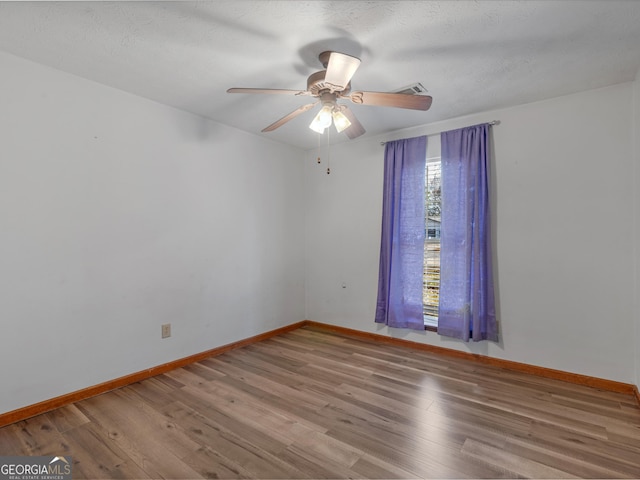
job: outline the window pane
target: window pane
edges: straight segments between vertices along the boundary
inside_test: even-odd
[[[439,298],[440,274],[440,249],[441,191],[440,160],[435,162],[429,161],[426,168],[425,177],[425,184],[426,212],[425,225],[426,229],[424,255],[423,284],[423,293],[424,315],[431,318],[425,318],[425,323],[435,324],[437,321]]]

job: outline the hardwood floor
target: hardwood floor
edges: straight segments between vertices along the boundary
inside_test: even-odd
[[[222,478],[640,478],[640,408],[632,395],[609,392],[423,352],[338,335],[306,327],[130,385],[0,429],[0,455],[72,455],[74,478],[160,478],[177,479]]]

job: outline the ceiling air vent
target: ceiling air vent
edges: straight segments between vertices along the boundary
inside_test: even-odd
[[[401,89],[391,92],[393,93],[413,95],[426,94],[428,90],[420,83],[417,83],[410,85]]]

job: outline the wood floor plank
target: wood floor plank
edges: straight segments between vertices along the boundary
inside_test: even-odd
[[[469,465],[457,462],[457,455],[468,435],[460,434],[452,429],[435,427],[421,422],[410,425],[389,420],[364,410],[356,409],[351,405],[341,409],[337,406],[331,405],[321,412],[328,418],[336,418],[338,426],[330,431],[329,435],[350,435],[355,433],[361,443],[359,448],[378,459],[397,458],[398,454],[421,458],[417,465],[420,471],[439,472],[439,476],[447,477],[455,473],[456,478],[484,476],[490,478],[501,478],[505,470],[482,464]],[[485,432],[483,439],[491,438],[492,444],[504,446],[504,436],[499,434],[492,435]],[[394,459],[386,465],[394,465]],[[386,439],[381,443],[376,439]],[[513,476],[508,472],[507,477]]]
[[[417,479],[418,477],[414,474],[405,470],[383,461],[370,455],[365,455],[352,466],[352,470],[364,478],[371,479]]]
[[[38,456],[49,455],[68,454],[68,450],[64,444],[64,436],[56,428],[49,415],[43,414],[38,416],[30,418],[7,427],[14,435],[17,440],[22,446],[24,454]]]
[[[342,466],[349,468],[363,456],[363,452],[357,448],[323,433],[313,432],[311,434],[301,437],[295,441],[293,445],[301,450],[311,452],[320,458],[326,459]]]
[[[202,473],[204,468],[209,474],[214,471],[225,472],[231,478],[251,478],[251,473],[242,467],[242,455],[233,456],[233,443],[229,444],[228,440],[223,436],[222,429],[206,415],[180,401],[176,401],[171,405],[165,407],[164,414],[178,425],[185,433],[202,446],[193,453],[183,459],[186,464]],[[224,456],[231,452],[231,456]],[[219,478],[228,478],[221,475]]]
[[[77,406],[107,433],[106,442],[114,441],[146,474],[154,478],[199,478],[199,474],[182,462],[173,452],[183,450],[183,438],[179,444],[174,441],[169,441],[167,433],[172,429],[163,429],[159,431],[153,426],[148,426],[144,420],[138,418],[139,410],[129,407],[129,403],[115,391],[80,402]],[[200,446],[194,443],[190,447],[194,450]]]
[[[59,432],[63,433],[73,428],[89,423],[91,421],[76,407],[78,406],[71,404],[73,405],[67,405],[47,413],[46,415]]]
[[[392,412],[400,411],[406,416],[410,417],[420,416],[422,412],[428,409],[433,402],[434,399],[425,394],[416,400],[417,405],[409,404],[370,390],[366,388],[361,388],[357,386],[345,384],[341,384],[333,390],[337,393],[343,394],[359,400],[370,405],[384,408]]]
[[[212,381],[224,376],[224,374],[217,371],[209,367],[201,362],[189,365],[184,367],[185,370],[198,376],[206,380]]]
[[[640,478],[640,465],[637,460],[640,456],[640,441],[632,444],[619,443],[608,440],[604,440],[587,435],[560,428],[556,426],[538,422],[532,422],[530,436],[547,445],[553,449],[564,452],[583,460],[588,460],[598,465],[604,466],[612,470],[624,472],[624,476],[629,476],[633,478]]]
[[[222,388],[217,388],[214,392],[215,397],[211,396],[211,391],[204,392],[187,388],[183,392],[182,401],[210,419],[210,424],[221,430],[226,430],[242,436],[251,438],[252,443],[276,455],[286,447],[302,436],[310,435],[314,430],[284,415],[262,407],[256,409],[254,404],[244,402],[241,395],[236,397],[234,392],[231,397],[225,395]],[[217,401],[212,403],[213,397]]]
[[[173,400],[171,395],[174,389],[165,384],[156,377],[152,377],[142,382],[137,382],[127,386],[128,391],[136,393],[142,400],[156,407],[160,407],[169,403]]]
[[[463,454],[478,459],[483,462],[508,469],[527,478],[548,479],[575,478],[580,478],[567,472],[521,456],[513,453],[484,444],[475,440],[470,439],[465,442],[462,451]]]
[[[242,468],[242,467],[229,459],[224,457],[218,452],[209,446],[205,445],[192,454],[182,460],[184,463],[194,470],[198,472],[201,478],[214,479],[225,479],[252,478],[251,472]]]
[[[200,414],[201,408],[197,410],[186,411],[182,418],[178,418],[174,411],[174,419],[192,437],[196,436],[205,445],[205,452],[215,454],[225,468],[241,473],[245,472],[240,476],[247,476],[251,478],[301,478],[305,476],[298,468],[283,461],[278,454],[286,447],[272,439],[264,438],[256,431],[242,425],[238,422],[229,422],[229,418],[221,414],[211,416],[213,412],[210,408],[205,416]],[[195,455],[186,456],[188,465],[194,465]],[[201,454],[204,450],[198,450],[195,454]]]
[[[273,376],[267,370],[255,369],[249,365],[245,364],[240,369],[236,367],[237,363],[232,362],[239,357],[230,356],[229,361],[225,362],[221,360],[215,363],[217,366],[227,372],[232,376],[235,374],[235,378],[241,379],[246,384],[266,392],[275,392],[290,400],[294,400],[300,404],[316,410],[326,405],[326,400],[303,390],[296,389],[285,383],[279,383],[271,378]]]
[[[72,455],[74,464],[74,478],[165,478],[170,479],[235,478],[355,478],[640,478],[640,409],[633,396],[559,381],[420,350],[304,327],[157,376],[0,429],[0,455]]]
[[[383,437],[372,435],[368,429],[357,427],[353,425],[340,425],[329,431],[328,434],[344,442],[355,446],[370,456],[391,466],[395,466],[412,473],[412,475],[422,478],[452,478],[483,477],[482,472],[474,469],[476,473],[472,476],[461,473],[464,466],[445,457],[454,453],[447,449],[439,449],[437,444],[430,443],[426,445],[419,442],[397,442],[393,444],[381,441]],[[484,478],[495,478],[494,473]]]
[[[105,433],[96,423],[87,423],[66,431],[65,440],[69,445],[69,450],[72,454],[73,466],[73,478],[80,479],[111,479],[116,478],[121,479],[132,478],[141,479],[152,478],[143,470],[122,450],[113,442],[104,442]]]
[[[24,446],[22,443],[14,433],[11,425],[6,427],[5,426],[0,437],[0,451],[3,456],[17,456],[24,455]]]
[[[530,438],[508,438],[502,450],[526,459],[546,465],[553,464],[568,474],[576,476],[580,478],[602,478],[622,476],[632,472],[625,472],[625,468],[618,468],[619,464],[611,465],[595,462],[593,458],[585,458],[578,455],[574,455],[573,451],[569,449],[560,451],[547,443],[536,438],[528,437]],[[640,473],[637,471],[633,473]]]
[[[284,451],[280,453],[279,458],[288,463],[295,466],[302,472],[304,472],[305,478],[316,479],[356,478],[359,478],[355,471],[335,462],[328,458],[318,455],[314,452],[300,448],[295,445],[290,445]]]
[[[520,419],[537,420],[594,436],[603,439],[607,439],[607,431],[605,427],[582,419],[575,412],[569,412],[560,405],[553,410],[547,405],[540,405],[530,401],[517,403],[511,401],[499,399],[493,399],[489,402],[476,401],[469,398],[461,398],[455,395],[447,395],[447,402],[436,401],[431,408],[446,415],[462,414],[466,413],[471,415],[479,413],[492,416],[498,423],[505,419]],[[571,416],[562,416],[567,413]]]

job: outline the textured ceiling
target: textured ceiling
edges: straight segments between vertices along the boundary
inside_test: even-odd
[[[633,80],[640,67],[640,1],[382,1],[230,1],[200,2],[0,2],[0,50],[221,122],[269,138],[307,149],[317,146],[317,135],[307,128],[317,108],[304,114],[274,132],[262,134],[259,130],[310,100],[303,97],[227,94],[228,87],[306,88],[306,76],[322,68],[316,56],[324,50],[335,50],[362,58],[362,64],[352,80],[354,90],[393,91],[416,82],[422,83],[434,98],[432,109],[424,112],[349,104],[370,135]],[[343,135],[333,134],[332,142],[347,141]]]

